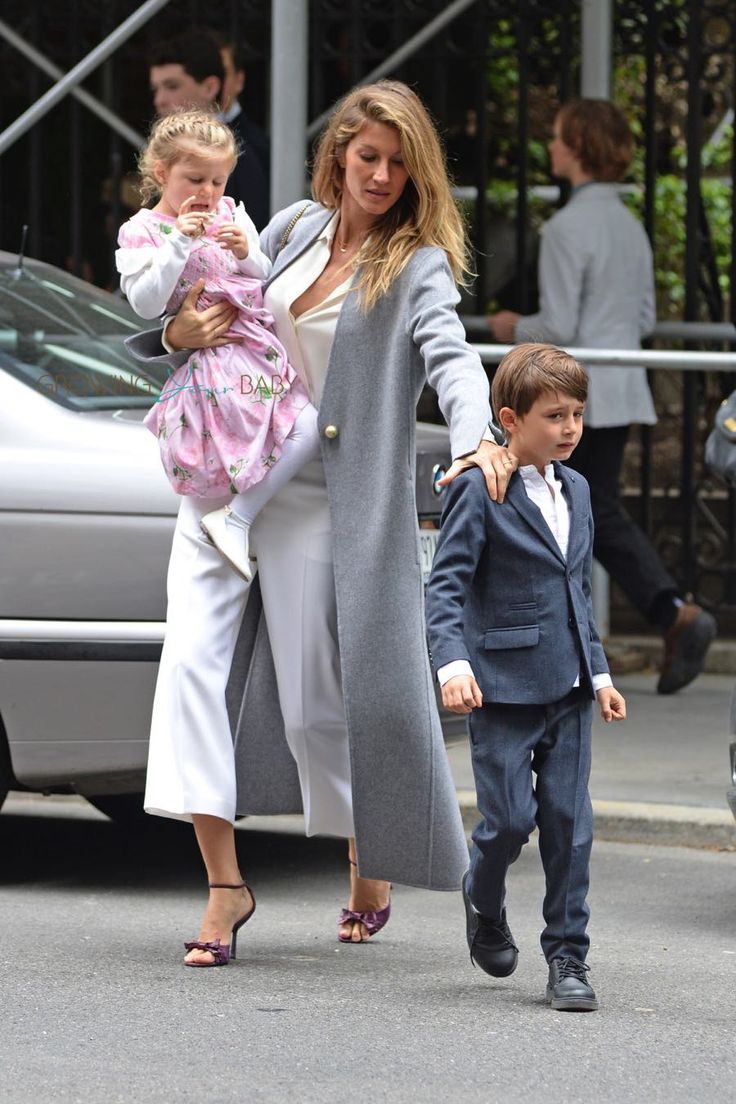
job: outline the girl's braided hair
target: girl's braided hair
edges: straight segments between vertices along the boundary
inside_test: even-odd
[[[228,158],[234,167],[240,152],[235,136],[229,127],[212,113],[201,110],[178,110],[155,121],[151,129],[148,140],[138,159],[140,178],[139,190],[142,204],[146,205],[160,196],[162,188],[155,175],[155,165],[161,164],[168,168],[177,161],[192,155]]]

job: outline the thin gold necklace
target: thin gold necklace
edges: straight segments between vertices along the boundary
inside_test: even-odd
[[[346,253],[351,243],[344,240],[341,242],[336,233],[335,237],[338,248],[341,253]],[[361,247],[368,235],[366,234],[358,238],[358,248]]]

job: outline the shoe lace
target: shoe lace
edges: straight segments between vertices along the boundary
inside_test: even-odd
[[[558,974],[560,980],[570,977],[573,977],[583,982],[586,982],[586,976],[590,968],[584,963],[572,957],[564,957],[554,960],[557,964]]]
[[[495,936],[506,942],[509,947],[518,950],[518,949],[512,937],[510,929],[505,919],[497,921],[492,921],[478,914],[479,923],[473,943],[484,936]]]

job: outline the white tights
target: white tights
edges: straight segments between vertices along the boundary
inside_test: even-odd
[[[298,415],[290,433],[283,444],[280,458],[258,483],[233,498],[230,504],[231,508],[239,518],[250,525],[261,510],[282,488],[310,462],[319,458],[319,442],[317,424],[318,413],[313,405],[307,404]]]

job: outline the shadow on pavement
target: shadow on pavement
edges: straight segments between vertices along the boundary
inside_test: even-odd
[[[203,888],[203,870],[191,824],[154,818],[142,826],[124,827],[105,821],[43,816],[15,815],[9,811],[0,815],[0,885],[9,886],[29,883],[82,889],[126,887],[133,890],[156,886],[158,891]],[[318,877],[333,873],[345,877],[345,841],[330,839],[319,839],[261,831],[236,832],[236,837],[241,866],[249,880],[276,883],[300,877]]]

